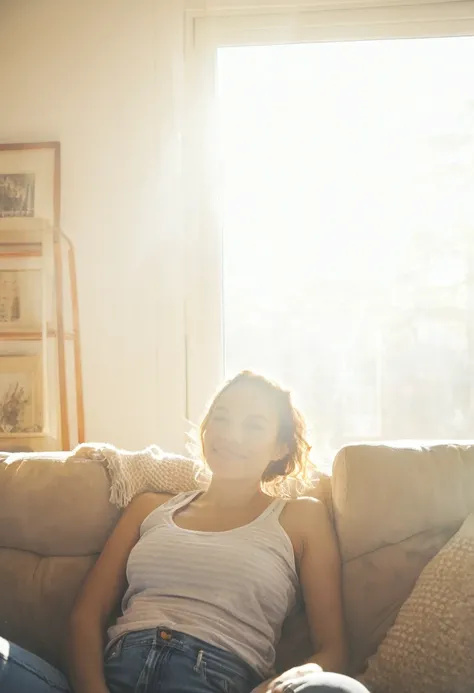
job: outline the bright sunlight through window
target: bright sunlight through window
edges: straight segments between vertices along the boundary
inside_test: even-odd
[[[363,440],[472,438],[474,427],[474,149],[474,37],[227,48],[219,51],[218,82],[224,242],[224,307],[226,375],[248,367],[278,379],[294,390],[308,417],[320,462],[345,443]]]

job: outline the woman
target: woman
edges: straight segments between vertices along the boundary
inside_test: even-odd
[[[186,493],[173,498],[164,494],[146,493],[133,500],[122,516],[80,592],[71,618],[69,679],[74,693],[275,693],[283,691],[364,693],[365,687],[343,675],[346,655],[341,597],[340,557],[325,505],[311,497],[286,500],[281,497],[285,482],[307,479],[311,469],[303,419],[293,405],[289,394],[260,376],[245,371],[226,384],[213,401],[200,429],[203,458],[212,471],[212,482],[205,492]],[[275,649],[284,619],[295,604],[298,589],[302,589],[315,653],[308,662],[274,677]],[[41,693],[51,690],[67,690],[65,680],[56,672],[35,680],[31,662],[19,672],[22,654],[16,652],[4,693]],[[122,598],[122,617],[108,630],[109,642],[103,657],[103,638],[107,623]]]

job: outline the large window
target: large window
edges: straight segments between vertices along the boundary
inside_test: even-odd
[[[474,79],[474,37],[312,42],[299,44],[219,47],[216,52],[217,142],[222,259],[221,265],[223,360],[225,376],[249,367],[282,381],[294,391],[308,418],[319,460],[330,459],[336,449],[347,442],[365,440],[470,438],[474,432]]]

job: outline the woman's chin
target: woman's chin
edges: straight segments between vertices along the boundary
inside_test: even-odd
[[[236,473],[229,469],[227,465],[220,463],[213,463],[212,464],[208,463],[208,465],[211,471],[213,480],[235,480],[241,478],[241,475],[237,475]]]
[[[212,473],[213,481],[220,480],[235,481],[245,479],[245,474],[243,470],[239,470],[237,464],[233,463],[229,463],[229,461],[216,458],[214,458],[206,461]]]
[[[213,471],[215,470],[232,472],[232,469],[235,469],[242,465],[242,460],[237,457],[237,455],[232,455],[231,453],[225,452],[212,451],[212,453],[206,457],[208,464]]]

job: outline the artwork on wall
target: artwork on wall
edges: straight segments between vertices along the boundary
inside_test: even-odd
[[[20,436],[41,433],[43,425],[43,409],[41,379],[41,360],[39,355],[26,356],[0,356],[0,436],[3,434]]]
[[[22,329],[37,330],[41,329],[42,323],[42,295],[41,274],[40,270],[25,270],[11,269],[5,270],[0,267],[0,330]]]
[[[35,173],[3,174],[0,173],[0,218],[11,217],[34,217]]]
[[[59,143],[55,142],[45,143],[0,144],[0,231],[7,225],[10,229],[12,220],[31,218],[42,219],[56,226],[59,222],[60,209],[59,174]]]

